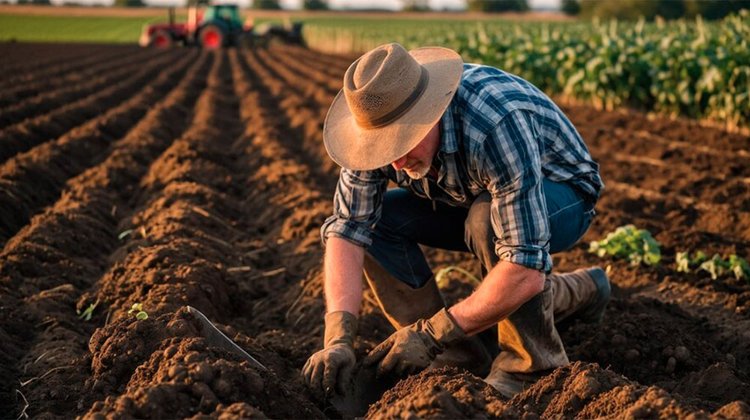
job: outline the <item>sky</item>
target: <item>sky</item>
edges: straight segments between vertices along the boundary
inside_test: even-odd
[[[401,8],[402,2],[399,0],[329,0],[329,6],[334,9],[349,8],[380,8],[397,10]],[[465,0],[429,0],[430,7],[437,10],[446,8],[455,9],[460,9],[465,7]],[[561,0],[527,0],[532,9],[547,8],[558,9],[560,5]],[[147,4],[154,5],[184,5],[186,0],[144,0]],[[299,9],[303,0],[280,0],[282,7],[289,9]],[[244,7],[248,6],[251,0],[236,0],[236,3]],[[83,0],[87,3],[90,1],[94,3],[108,3],[108,0]]]

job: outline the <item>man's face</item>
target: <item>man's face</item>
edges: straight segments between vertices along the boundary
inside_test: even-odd
[[[440,141],[440,122],[438,121],[428,133],[422,141],[404,156],[398,159],[392,163],[393,168],[397,170],[404,170],[409,177],[416,180],[422,178],[427,175],[431,166],[434,157],[439,147]]]

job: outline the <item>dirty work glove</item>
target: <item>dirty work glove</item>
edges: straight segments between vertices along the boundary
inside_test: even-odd
[[[356,358],[353,348],[353,342],[357,327],[357,319],[355,315],[345,311],[329,312],[325,317],[325,325],[324,348],[311,356],[307,361],[302,371],[304,380],[313,391],[321,394],[330,395],[334,390],[343,395],[345,391],[345,386],[349,381],[354,366],[356,362]]]
[[[445,307],[428,320],[419,320],[413,324],[397,331],[371,351],[364,361],[365,365],[370,366],[378,364],[377,371],[378,376],[393,374],[400,377],[417,372],[429,366],[436,356],[444,351],[445,346],[466,338],[464,331],[457,325]]]

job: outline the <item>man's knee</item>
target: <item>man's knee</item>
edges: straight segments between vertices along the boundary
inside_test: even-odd
[[[497,258],[494,253],[495,236],[490,217],[491,201],[491,196],[487,193],[481,193],[472,204],[465,221],[465,241],[468,248],[481,259],[483,264],[491,264]]]

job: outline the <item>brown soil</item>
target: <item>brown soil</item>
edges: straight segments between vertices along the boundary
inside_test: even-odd
[[[351,57],[326,56],[296,47],[208,52],[182,49],[159,53],[123,47],[2,44],[0,54],[33,56],[24,67],[0,67],[4,79],[0,107],[13,107],[0,132],[0,376],[0,411],[10,417],[227,417],[320,418],[339,416],[330,403],[308,393],[298,373],[308,356],[321,346],[323,312],[319,226],[329,213],[338,169],[326,156],[321,135],[323,119]],[[369,407],[366,417],[482,418],[487,417],[685,417],[750,418],[750,283],[727,276],[712,281],[707,273],[684,274],[674,271],[674,253],[684,250],[750,256],[750,139],[686,121],[659,119],[632,112],[605,112],[570,104],[563,107],[584,136],[607,184],[595,221],[581,244],[555,258],[556,269],[563,271],[594,264],[609,266],[615,294],[602,325],[572,325],[560,331],[573,364],[556,370],[509,402],[472,374],[454,369],[429,370],[397,382]],[[628,222],[650,230],[663,245],[664,263],[658,268],[634,267],[625,262],[588,254],[587,243]],[[263,370],[206,341],[183,306],[195,306],[268,369]],[[361,356],[392,332],[367,292],[355,351]],[[426,250],[435,268],[457,264],[479,275],[478,263],[465,254]],[[461,299],[475,287],[457,275],[442,289],[449,303]],[[149,318],[139,321],[128,311],[134,303],[141,303]],[[90,321],[78,315],[92,308]]]

